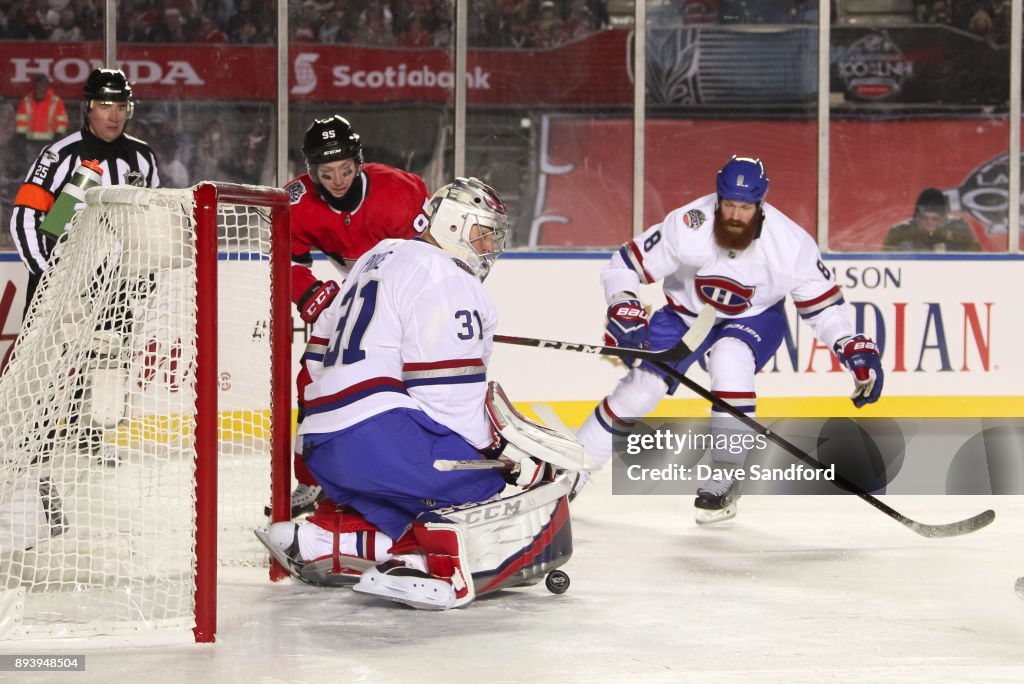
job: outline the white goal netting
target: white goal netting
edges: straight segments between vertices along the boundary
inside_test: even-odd
[[[0,638],[111,633],[193,624],[196,558],[195,443],[198,292],[216,290],[218,354],[218,490],[217,556],[221,564],[267,564],[267,558],[251,530],[266,523],[264,508],[270,501],[271,289],[269,209],[243,204],[218,204],[215,228],[198,223],[194,190],[156,190],[115,187],[89,190],[86,207],[57,246],[60,256],[43,279],[0,383]],[[197,269],[196,230],[216,230],[218,253],[216,278],[205,278]]]

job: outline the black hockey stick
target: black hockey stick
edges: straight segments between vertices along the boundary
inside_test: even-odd
[[[943,524],[927,524],[918,522],[902,514],[870,494],[861,491],[857,486],[836,472],[833,483],[842,489],[859,497],[875,508],[922,536],[932,538],[959,536],[976,531],[990,524],[995,519],[995,512],[990,509],[964,520]],[[712,403],[717,408],[728,413],[759,434],[770,440],[807,465],[822,470],[826,469],[825,465],[813,457],[757,421],[746,415],[702,386],[665,363],[654,361],[654,365],[698,395]]]
[[[637,359],[670,363],[684,359],[697,349],[710,332],[715,322],[715,309],[706,305],[700,312],[680,342],[666,350],[657,351],[595,345],[502,335],[494,335],[494,341],[500,343],[579,352],[600,355],[618,356],[624,353]]]

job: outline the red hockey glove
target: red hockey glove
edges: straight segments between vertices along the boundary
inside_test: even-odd
[[[331,280],[326,282],[318,281],[311,285],[300,298],[297,304],[301,318],[307,323],[314,323],[324,309],[328,307],[340,290],[339,286],[335,281]]]

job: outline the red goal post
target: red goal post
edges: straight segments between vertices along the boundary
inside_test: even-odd
[[[197,233],[197,277],[214,285],[197,291],[197,400],[196,453],[218,454],[218,426],[217,327],[218,205],[225,204],[265,207],[270,210],[271,316],[269,320],[273,369],[271,377],[271,425],[271,491],[285,496],[271,496],[271,520],[290,520],[291,462],[291,333],[290,268],[290,207],[288,194],[282,190],[226,183],[202,183],[195,189]],[[217,540],[217,463],[215,459],[200,457],[197,461],[196,492],[196,625],[193,631],[197,642],[214,642],[216,627]],[[270,578],[276,581],[288,575],[271,557]],[[203,363],[203,359],[213,359],[212,363]],[[203,415],[213,419],[202,420]]]

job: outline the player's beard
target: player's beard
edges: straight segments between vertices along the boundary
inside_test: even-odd
[[[746,249],[752,242],[757,232],[762,216],[759,209],[749,222],[723,218],[721,210],[716,208],[713,233],[717,244],[724,249],[740,251]]]

